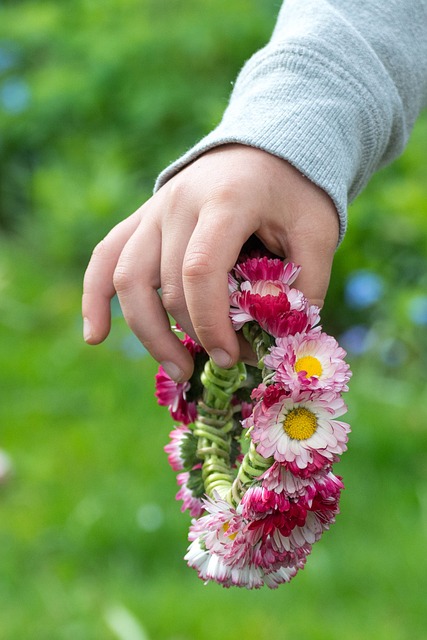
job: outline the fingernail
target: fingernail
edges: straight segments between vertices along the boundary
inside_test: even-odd
[[[84,318],[83,321],[83,336],[85,341],[87,341],[91,339],[92,335],[91,326],[90,322],[88,318]]]
[[[162,367],[169,377],[176,382],[181,382],[183,379],[183,371],[173,362],[166,361],[160,363]]]
[[[231,356],[225,351],[221,349],[217,348],[210,351],[210,355],[212,359],[216,365],[222,368],[227,368],[231,366],[232,360]]]

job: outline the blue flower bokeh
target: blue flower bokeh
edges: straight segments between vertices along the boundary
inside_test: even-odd
[[[408,310],[409,316],[413,323],[416,325],[422,326],[427,325],[427,296],[423,295],[419,295],[411,299]]]
[[[347,279],[345,287],[345,300],[349,307],[357,309],[363,309],[373,305],[382,297],[384,290],[384,284],[382,278],[373,272],[368,270],[359,270],[352,273]]]
[[[31,94],[28,84],[20,78],[16,77],[12,77],[5,80],[0,87],[0,103],[3,109],[9,113],[14,114],[18,114],[24,111],[29,106]]]

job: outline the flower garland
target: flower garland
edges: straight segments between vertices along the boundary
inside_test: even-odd
[[[346,354],[333,337],[322,332],[319,322],[319,308],[309,304],[303,293],[291,286],[301,269],[296,265],[265,256],[241,260],[229,275],[230,315],[235,331],[241,330],[257,355],[258,368],[239,363],[228,370],[219,368],[187,334],[182,341],[193,357],[196,368],[190,381],[180,384],[173,382],[161,367],[156,377],[156,394],[159,404],[167,406],[173,419],[181,423],[170,433],[170,441],[165,448],[171,468],[178,472],[179,490],[176,497],[193,518],[189,533],[190,544],[185,559],[204,581],[214,580],[226,587],[233,585],[250,589],[265,585],[272,588],[289,581],[304,565],[313,545],[331,525],[338,513],[343,480],[332,472],[332,466],[346,449],[350,425],[338,420],[347,410],[341,394],[346,391],[351,372],[344,360]]]

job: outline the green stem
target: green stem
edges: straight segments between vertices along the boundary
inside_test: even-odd
[[[264,357],[273,343],[272,337],[267,333],[255,322],[245,323],[242,329],[242,332],[245,338],[249,343],[252,349],[256,355],[258,360],[258,368],[262,370],[263,380],[269,372],[269,370],[265,368],[263,363]]]
[[[255,444],[251,442],[248,452],[246,453],[240,466],[238,474],[226,496],[226,500],[234,506],[238,505],[242,497],[246,491],[256,480],[261,475],[273,464],[274,460],[272,457],[266,458],[257,453]],[[263,381],[272,372],[264,366],[264,357],[273,343],[272,337],[267,333],[256,323],[248,323],[243,326],[243,335],[249,343],[256,354],[258,359],[258,368],[262,370]]]
[[[194,433],[198,439],[197,455],[199,459],[203,460],[202,473],[206,494],[211,498],[215,490],[223,497],[231,488],[234,478],[230,463],[231,441],[231,432],[233,428],[233,409],[231,402],[234,393],[246,378],[246,370],[242,362],[229,369],[223,369],[219,367],[210,359],[206,364],[200,379],[204,387],[203,398],[198,404],[198,415],[193,428]]]
[[[265,458],[257,453],[255,445],[251,442],[249,450],[245,455],[243,460],[240,466],[238,474],[225,498],[232,506],[237,506],[246,491],[256,480],[262,474],[273,464],[275,458]]]
[[[198,439],[197,456],[202,462],[202,476],[206,493],[210,498],[216,492],[231,504],[237,506],[246,490],[273,462],[272,458],[266,459],[257,453],[255,445],[251,443],[249,450],[245,455],[236,478],[231,468],[230,456],[231,450],[234,411],[231,402],[233,395],[239,387],[243,385],[246,378],[246,368],[242,362],[229,369],[222,369],[209,359],[200,378],[204,388],[203,399],[198,402],[198,414],[193,429],[195,435]],[[250,344],[258,359],[258,368],[262,369],[263,379],[271,372],[263,366],[263,359],[272,343],[272,337],[261,329],[258,324],[252,322],[243,326],[243,334]]]

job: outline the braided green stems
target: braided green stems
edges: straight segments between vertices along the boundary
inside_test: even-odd
[[[234,475],[231,469],[230,455],[231,449],[231,432],[233,428],[233,409],[231,404],[232,396],[246,378],[246,370],[244,364],[240,363],[227,370],[219,367],[210,359],[206,364],[200,379],[204,387],[203,399],[198,403],[198,415],[194,425],[194,433],[198,440],[197,457],[203,461],[202,468],[202,476],[206,494],[212,498],[215,490],[222,498],[229,491],[234,479]]]
[[[248,487],[272,465],[273,458],[266,459],[257,453],[255,446],[251,441],[249,449],[245,455],[236,477],[231,468],[230,459],[234,412],[231,402],[233,394],[246,380],[246,369],[243,363],[239,363],[230,369],[219,368],[210,358],[200,378],[204,388],[203,399],[198,402],[198,414],[193,430],[198,439],[197,456],[202,462],[202,476],[206,493],[210,498],[216,492],[231,504],[237,506]],[[258,358],[259,368],[263,370],[263,378],[269,372],[263,368],[263,358],[271,344],[269,336],[255,322],[244,326],[243,332]]]
[[[263,359],[272,343],[271,338],[256,322],[245,323],[242,329],[242,333],[251,346],[258,359],[258,368],[262,369],[263,379],[267,373],[267,371],[263,365]]]
[[[234,506],[238,505],[242,497],[246,491],[260,475],[262,475],[274,462],[273,458],[265,458],[257,453],[255,445],[252,441],[248,451],[245,455],[239,469],[238,474],[232,485],[231,489],[226,495],[226,500]],[[271,345],[271,338],[257,323],[246,323],[243,328],[243,335],[250,344],[258,359],[258,368],[262,369],[263,379],[265,379],[269,372],[263,365],[263,359]]]

